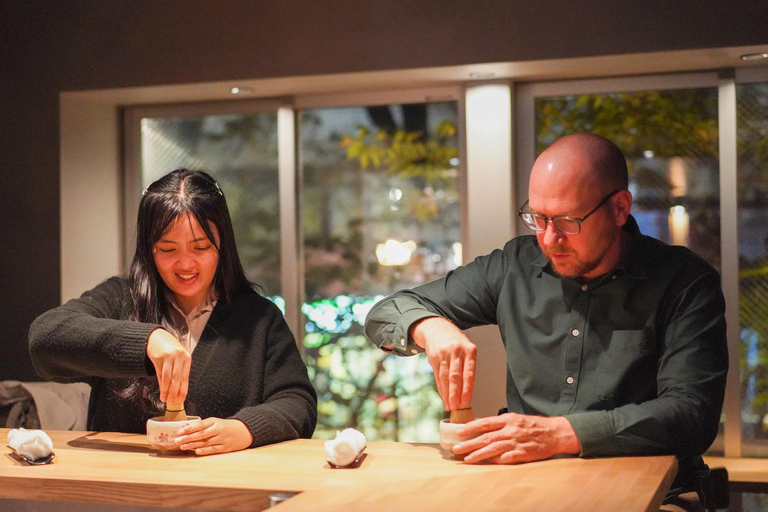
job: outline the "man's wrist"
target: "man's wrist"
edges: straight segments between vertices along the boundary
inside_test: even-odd
[[[425,323],[432,321],[451,323],[443,317],[434,315],[421,318],[415,321],[409,326],[408,333],[409,338],[419,347],[424,350],[426,350],[427,340],[425,331],[426,327]]]
[[[557,421],[557,434],[559,448],[558,453],[562,454],[577,455],[581,455],[581,443],[570,422],[564,417],[552,418]]]
[[[418,346],[422,349],[426,349],[426,341],[419,331],[417,332],[418,327],[426,320],[435,317],[425,317],[414,322],[409,326],[408,333],[408,337]]]

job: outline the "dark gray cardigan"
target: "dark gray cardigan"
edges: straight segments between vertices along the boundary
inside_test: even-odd
[[[253,434],[253,447],[312,435],[317,421],[317,399],[294,339],[279,309],[271,302],[252,290],[236,296],[230,304],[217,303],[193,352],[186,409],[189,415],[240,419]],[[144,411],[139,401],[120,398],[119,393],[134,379],[155,375],[154,369],[146,354],[146,343],[150,333],[160,326],[126,320],[133,308],[128,284],[123,278],[113,277],[80,297],[45,313],[34,321],[29,332],[30,351],[35,369],[41,377],[60,382],[84,381],[92,386],[88,415],[89,430],[144,433],[146,420],[161,411]]]

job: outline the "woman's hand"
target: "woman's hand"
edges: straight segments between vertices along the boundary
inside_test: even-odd
[[[191,365],[191,355],[172,334],[163,329],[156,329],[150,334],[147,344],[146,353],[155,368],[158,380],[161,401],[166,403],[183,404],[186,398],[188,391],[189,376]]]
[[[194,450],[196,455],[206,455],[231,452],[247,448],[253,443],[253,437],[246,425],[239,420],[233,419],[224,419],[212,417],[198,422],[190,423],[179,430],[179,435],[175,442],[183,450]]]

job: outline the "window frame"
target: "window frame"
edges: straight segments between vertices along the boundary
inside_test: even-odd
[[[738,69],[730,73],[723,73],[720,83],[720,94],[719,103],[721,123],[727,123],[729,130],[719,130],[720,142],[721,166],[724,159],[732,171],[729,176],[721,177],[721,189],[724,185],[728,187],[728,224],[721,220],[722,230],[722,256],[723,260],[722,283],[727,305],[726,314],[728,333],[730,365],[725,399],[724,412],[726,416],[726,444],[725,457],[742,458],[742,429],[741,412],[742,408],[741,385],[741,332],[739,290],[739,259],[738,206],[737,100],[736,89],[738,85],[768,82],[768,67]],[[723,199],[721,190],[721,205]]]
[[[300,196],[301,184],[298,138],[298,116],[301,110],[319,108],[338,108],[377,105],[456,101],[459,105],[459,123],[463,124],[463,108],[461,88],[457,86],[419,88],[398,90],[298,96],[294,97],[134,106],[124,107],[123,124],[124,155],[123,161],[121,221],[122,268],[127,269],[132,256],[139,197],[142,191],[141,168],[141,119],[149,117],[188,117],[230,114],[252,114],[276,110],[278,118],[278,155],[281,261],[281,289],[285,304],[285,317],[303,355],[304,326],[301,314],[304,276],[300,218]],[[465,243],[466,223],[466,168],[464,156],[463,135],[459,143],[460,163],[459,169],[462,199],[460,203],[460,238]]]

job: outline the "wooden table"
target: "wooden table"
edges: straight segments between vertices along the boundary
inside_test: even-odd
[[[564,511],[597,510],[656,511],[676,474],[677,464],[672,456],[592,459],[564,458],[514,466],[466,465],[453,459],[437,445],[382,442],[369,442],[364,461],[355,469],[331,469],[326,462],[322,440],[298,440],[239,452],[203,457],[184,455],[162,455],[150,448],[143,435],[68,431],[49,431],[56,455],[53,465],[29,466],[19,460],[6,445],[0,456],[0,498],[245,511],[262,510],[269,506],[269,495],[279,491],[300,493],[274,508],[286,512],[293,510],[399,510],[509,510]],[[9,429],[0,429],[4,441]]]

